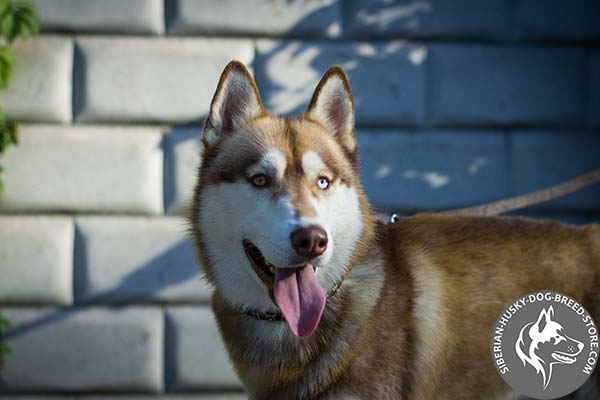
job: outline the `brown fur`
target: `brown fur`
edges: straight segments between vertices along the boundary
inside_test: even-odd
[[[554,222],[542,222],[519,218],[478,217],[426,214],[405,218],[394,224],[376,226],[371,209],[357,181],[358,161],[356,150],[348,152],[317,122],[304,117],[285,119],[271,116],[266,111],[242,128],[230,133],[216,144],[205,148],[192,211],[192,232],[209,281],[214,282],[211,263],[203,248],[203,235],[211,234],[199,230],[197,212],[205,186],[220,182],[242,179],[246,167],[256,161],[265,148],[275,147],[284,153],[289,165],[299,165],[299,159],[306,149],[316,150],[335,177],[358,189],[364,226],[363,234],[348,268],[348,275],[338,293],[329,300],[319,327],[311,337],[297,338],[284,329],[277,338],[256,336],[255,332],[284,324],[280,322],[259,321],[240,314],[231,307],[216,287],[212,305],[225,344],[235,368],[251,396],[256,399],[485,399],[505,396],[510,390],[495,370],[489,348],[493,326],[506,306],[523,294],[538,290],[552,290],[567,294],[585,306],[596,320],[600,322],[600,226],[573,227]],[[298,210],[307,210],[305,196],[311,190],[300,171],[289,169],[279,191],[290,194]],[[339,74],[340,69],[327,74]]]

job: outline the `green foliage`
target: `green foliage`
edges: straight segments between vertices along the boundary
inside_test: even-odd
[[[35,5],[28,0],[0,0],[0,32],[5,43],[0,48],[0,89],[7,88],[13,68],[14,60],[14,55],[10,47],[15,40],[20,37],[25,38],[36,35],[39,31],[40,23]]]
[[[17,129],[16,124],[12,121],[6,120],[4,113],[0,108],[0,155],[11,145],[17,145],[18,143]],[[3,190],[3,183],[0,178],[0,194]],[[0,164],[0,174],[2,171],[2,167]]]
[[[16,128],[16,124],[12,121],[6,120],[3,112],[0,108],[0,153],[4,152],[9,145],[14,144],[14,145],[18,144],[18,140]]]
[[[4,89],[8,87],[8,83],[9,83],[12,72],[14,61],[14,54],[11,48],[7,46],[0,46],[0,89]]]
[[[28,0],[0,0],[0,89],[7,89],[13,70],[15,58],[13,51],[10,47],[17,38],[26,38],[36,35],[39,31],[40,23],[36,7]],[[16,145],[18,142],[17,129],[16,125],[13,121],[7,120],[3,110],[0,107],[0,156],[11,145]],[[0,313],[0,368],[2,367],[5,357],[11,351],[4,345],[3,336],[3,331],[11,325]],[[0,181],[0,194],[3,190],[3,186],[1,178]],[[2,168],[0,164],[0,173],[2,172]]]
[[[3,331],[8,328],[10,327],[10,325],[9,321],[2,316],[2,314],[0,314],[0,367],[2,367],[4,363],[5,359],[5,358],[9,353],[10,355],[10,349],[6,346],[3,343]]]
[[[0,0],[0,29],[1,39],[4,43],[0,44],[0,89],[7,88],[12,74],[15,58],[13,51],[10,47],[17,38],[27,38],[35,35],[39,32],[40,24],[36,6],[28,0]],[[18,144],[17,129],[15,123],[6,119],[5,114],[0,107],[0,157],[9,145],[14,145]],[[0,194],[3,190],[3,185],[0,177]],[[0,164],[0,173],[2,172],[2,168]]]
[[[40,23],[35,5],[27,0],[0,0],[0,29],[4,38],[5,38],[9,45],[13,43],[16,38],[20,37],[24,38],[36,35],[39,31]]]

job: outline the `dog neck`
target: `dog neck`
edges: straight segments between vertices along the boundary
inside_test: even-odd
[[[273,322],[285,321],[281,312],[275,311],[262,311],[254,309],[244,306],[238,306],[234,308],[239,313],[246,316],[259,320]],[[329,301],[332,297],[336,295],[340,288],[346,276],[344,274],[334,285],[334,286],[329,289],[325,298]]]
[[[238,373],[249,393],[255,399],[317,397],[328,390],[352,360],[354,344],[362,337],[369,334],[368,316],[377,305],[384,282],[383,260],[378,246],[373,245],[370,252],[352,267],[348,276],[341,284],[336,294],[328,299],[325,311],[319,326],[313,335],[301,338],[293,335],[284,321],[266,321],[243,315],[228,303],[218,291],[214,293],[212,306],[227,349]]]

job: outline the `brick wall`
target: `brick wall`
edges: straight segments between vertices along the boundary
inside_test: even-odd
[[[419,1],[179,0],[38,0],[45,32],[37,39],[16,44],[16,70],[10,90],[0,91],[0,104],[20,125],[20,146],[10,149],[1,160],[6,191],[0,196],[0,305],[14,327],[6,334],[12,353],[0,375],[0,393],[15,398],[52,396],[102,398],[118,395],[200,396],[205,399],[244,398],[228,362],[208,308],[209,290],[200,277],[181,217],[189,201],[197,161],[200,127],[221,70],[229,59],[239,59],[251,66],[266,104],[279,114],[303,110],[321,73],[334,62],[347,70],[355,95],[363,180],[371,200],[380,210],[442,209],[480,203],[534,190],[600,166],[600,3],[593,0]],[[595,187],[522,213],[580,223],[600,220],[600,187]]]

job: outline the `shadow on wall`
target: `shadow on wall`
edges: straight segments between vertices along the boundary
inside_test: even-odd
[[[397,126],[413,126],[425,120],[425,74],[427,66],[428,52],[425,46],[400,40],[381,42],[341,42],[258,40],[254,65],[256,81],[266,106],[276,114],[281,115],[296,114],[305,110],[315,87],[325,70],[335,64],[342,66],[348,75],[353,89],[358,127]],[[416,29],[421,25],[420,18],[434,11],[431,2],[422,0],[410,2],[353,1],[342,10],[349,15],[339,16],[335,23],[341,20],[352,21],[370,31],[385,31],[390,25],[401,26],[400,30],[409,36],[411,30]],[[302,32],[306,20],[312,20],[313,14],[298,22],[291,32]],[[333,2],[319,12],[337,14],[337,5]],[[345,33],[347,38],[353,36],[351,31]]]
[[[424,93],[414,84],[424,79],[427,51],[425,47],[397,41],[384,44],[336,44],[317,42],[271,41],[262,39],[258,44],[258,51],[255,61],[256,80],[266,105],[277,114],[288,114],[301,112],[306,106],[315,87],[324,71],[333,64],[340,64],[347,72],[354,88],[357,117],[358,121],[373,125],[402,121],[417,122],[424,117],[425,100]],[[75,280],[77,308],[62,309],[35,320],[11,328],[5,334],[5,339],[9,340],[44,326],[66,319],[90,306],[101,304],[110,304],[117,307],[132,303],[157,301],[157,293],[199,276],[196,263],[186,242],[180,242],[128,274],[114,288],[90,295],[80,289],[88,287],[87,266],[87,247],[85,239],[78,233],[76,241]],[[360,15],[367,21],[383,27],[400,20],[405,20],[408,26],[419,26],[418,16],[432,11],[431,3],[424,1],[416,1],[403,5],[380,5],[376,13],[366,11]],[[315,20],[319,21],[337,9],[334,1],[300,19],[285,36],[310,36]],[[165,202],[170,204],[175,174],[173,160],[166,159],[165,167],[167,180],[165,191]],[[74,79],[81,83],[76,86],[83,90],[84,71],[81,54],[76,53],[78,61]],[[74,93],[74,111],[81,110],[81,100],[86,97],[82,93]],[[167,19],[175,13],[176,9],[170,8],[167,12]],[[185,140],[198,140],[198,136],[187,135]],[[167,3],[177,8],[176,1]],[[339,18],[332,24],[340,24]],[[334,32],[336,27],[328,27]]]
[[[501,133],[487,132],[477,136],[476,140],[465,134],[456,136],[423,132],[413,134],[400,129],[430,128],[428,117],[428,75],[431,67],[430,50],[426,45],[400,40],[366,42],[358,40],[342,42],[257,40],[254,64],[255,78],[266,108],[279,115],[294,115],[304,111],[319,80],[326,69],[335,64],[340,65],[348,75],[353,92],[361,160],[361,176],[367,195],[377,208],[386,211],[450,208],[492,200],[508,195],[508,185],[506,181],[505,140]],[[429,32],[436,10],[432,1],[375,2],[371,1],[353,1],[343,8],[347,14],[344,21],[353,21],[349,36],[368,37],[368,31],[378,36],[401,34],[407,37],[435,34]],[[474,193],[473,186],[482,188]],[[474,34],[465,30],[464,35]]]
[[[266,106],[277,114],[289,114],[303,112],[315,87],[324,71],[333,64],[340,64],[348,74],[353,88],[358,127],[371,128],[398,126],[417,126],[427,119],[427,73],[429,58],[427,46],[400,41],[374,42],[376,43],[258,40],[254,65],[255,77]],[[486,152],[474,144],[463,159],[457,152],[472,142],[472,136],[467,132],[458,140],[444,137],[443,133],[436,136],[399,134],[395,132],[383,138],[388,152],[382,158],[379,154],[381,148],[374,146],[369,150],[367,134],[361,143],[369,151],[375,152],[368,159],[373,160],[362,175],[367,185],[367,194],[380,189],[389,199],[390,187],[403,187],[403,195],[415,199],[414,206],[449,207],[449,197],[457,199],[456,192],[462,193],[461,202],[493,200],[507,191],[498,171],[506,167],[496,158],[503,141],[501,136],[493,135],[486,138]],[[180,242],[126,275],[115,287],[90,295],[76,291],[77,306],[83,307],[60,310],[33,321],[14,327],[6,332],[5,338],[9,340],[41,327],[66,319],[91,305],[102,304],[121,305],[138,302],[160,302],[158,293],[198,277],[197,266],[193,257],[181,255],[190,253],[186,243]],[[382,31],[392,26],[401,26],[408,36],[422,25],[422,19],[432,17],[436,12],[431,1],[419,0],[400,4],[379,2],[375,8],[369,7],[367,1],[354,3],[364,7],[354,14],[366,25]],[[302,18],[289,32],[289,37],[300,36],[307,37],[307,30],[315,25],[310,21],[334,10],[336,5],[329,3],[325,7]],[[76,270],[76,288],[87,287],[86,264],[86,241],[78,235]],[[165,155],[165,206],[173,202],[172,193],[176,192],[174,160]],[[411,154],[397,154],[398,150],[389,147],[406,142]],[[80,110],[83,93],[74,93],[74,110]],[[75,80],[84,80],[82,65],[75,72]],[[198,140],[199,135],[190,134],[181,140]],[[479,196],[469,188],[485,188]],[[435,160],[422,160],[433,154],[439,157]],[[368,181],[373,182],[379,189],[370,189]],[[209,102],[213,88],[203,101]],[[458,149],[456,154],[448,154],[449,150]],[[433,145],[438,146],[437,150],[430,152]],[[432,167],[423,169],[424,163]],[[492,188],[502,188],[495,193]],[[393,195],[399,192],[391,190]]]
[[[203,279],[193,253],[189,240],[181,240],[123,277],[117,285],[107,290],[94,290],[88,276],[89,270],[88,245],[81,233],[76,231],[75,248],[75,283],[77,304],[78,308],[60,309],[47,314],[40,318],[12,327],[5,332],[4,337],[7,341],[49,324],[56,323],[68,318],[90,306],[107,305],[117,308],[138,303],[155,303],[164,300],[171,300],[177,303],[177,297],[173,300],[165,292],[191,280],[198,280]],[[198,285],[198,290],[204,289]]]
[[[275,113],[287,115],[303,112],[318,81],[327,68],[335,64],[342,66],[348,75],[352,86],[358,126],[376,127],[393,125],[398,126],[416,125],[425,119],[426,103],[424,86],[428,52],[426,47],[399,41],[394,41],[383,43],[352,43],[288,42],[258,41],[257,46],[257,53],[255,61],[256,70],[255,77],[266,106]]]

